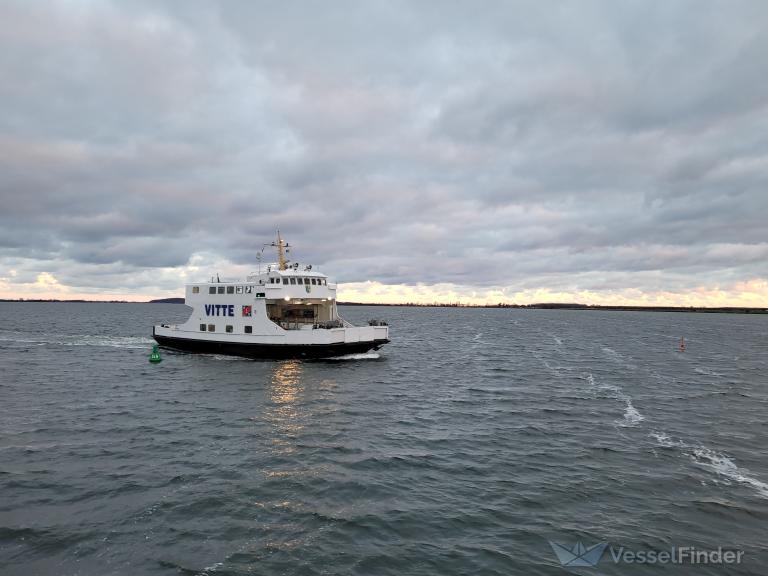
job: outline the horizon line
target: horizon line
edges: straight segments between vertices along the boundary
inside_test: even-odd
[[[691,306],[616,304],[618,305],[588,304],[573,302],[544,302],[525,304],[507,303],[503,302],[478,304],[474,303],[450,302],[433,302],[429,303],[413,302],[392,303],[376,302],[337,301],[337,305],[346,306],[408,307],[473,308],[517,308],[540,309],[600,310],[633,311],[680,311],[684,312],[713,311],[757,313],[768,314],[768,306]],[[115,300],[19,298],[14,299],[0,298],[0,302],[13,303],[85,303],[140,304],[185,303],[183,297],[170,297],[147,300]]]

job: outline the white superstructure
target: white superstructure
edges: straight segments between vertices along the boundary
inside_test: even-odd
[[[252,357],[325,357],[375,349],[389,341],[388,325],[371,320],[368,326],[354,327],[339,316],[336,303],[336,285],[310,265],[287,262],[285,255],[285,244],[279,234],[277,242],[272,244],[278,249],[279,262],[260,266],[260,272],[247,277],[244,281],[224,281],[214,280],[186,285],[185,302],[193,310],[185,324],[154,326],[154,337],[161,345],[189,351],[221,353]]]

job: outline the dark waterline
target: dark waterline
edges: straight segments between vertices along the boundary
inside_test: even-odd
[[[547,541],[601,543],[636,551],[685,546],[744,550],[742,565],[716,566],[613,564],[607,551],[598,568],[575,569],[579,574],[765,574],[768,509],[768,389],[768,318],[761,316],[497,309],[348,307],[341,312],[354,323],[381,316],[390,322],[392,342],[378,353],[333,361],[260,361],[166,353],[160,365],[149,365],[151,324],[184,320],[189,310],[181,305],[0,303],[0,575],[222,574],[565,574]],[[687,352],[676,351],[680,336],[686,336]]]

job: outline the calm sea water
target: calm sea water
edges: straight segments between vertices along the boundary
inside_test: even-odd
[[[743,550],[743,563],[729,566],[615,564],[608,549],[597,567],[574,569],[581,574],[761,574],[768,572],[768,316],[478,309],[348,308],[342,312],[352,322],[380,316],[390,321],[393,342],[377,353],[333,361],[256,361],[165,352],[162,364],[149,365],[151,324],[187,318],[182,305],[140,305],[0,303],[0,573],[4,575],[219,574],[357,574],[364,575],[565,574],[548,541],[589,546],[602,542],[630,551],[669,550],[671,546]],[[677,352],[680,335],[686,336],[688,351]]]

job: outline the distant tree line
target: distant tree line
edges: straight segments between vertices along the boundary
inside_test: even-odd
[[[417,303],[411,302],[399,304],[377,303],[338,302],[338,305],[353,306],[388,306],[411,307],[436,307],[489,308],[545,309],[578,310],[636,311],[653,312],[721,313],[760,314],[768,314],[768,307],[698,307],[652,306],[606,305],[593,305],[573,303],[551,303],[517,304],[504,303],[490,304],[470,304],[457,302],[447,303],[434,302],[430,303]]]

